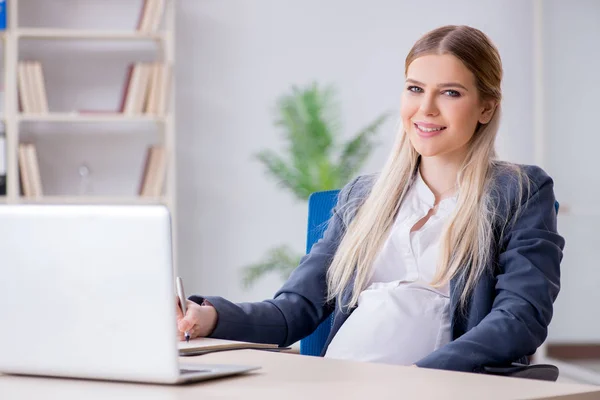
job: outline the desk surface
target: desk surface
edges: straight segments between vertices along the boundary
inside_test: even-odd
[[[225,399],[231,398],[292,400],[297,399],[396,399],[400,398],[415,399],[538,399],[542,398],[571,399],[600,399],[600,387],[585,385],[558,383],[407,367],[342,361],[288,354],[253,350],[237,350],[183,358],[182,362],[190,364],[219,363],[261,365],[262,369],[240,376],[179,386],[169,386],[12,376],[0,375],[0,399],[35,399],[51,397],[59,400],[102,399],[142,399],[146,400]]]

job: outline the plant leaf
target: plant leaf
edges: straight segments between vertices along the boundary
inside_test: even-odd
[[[306,195],[306,191],[297,182],[294,168],[287,165],[283,159],[273,152],[269,150],[264,150],[255,155],[265,166],[270,175],[271,175],[277,179],[279,185],[292,191],[297,197],[304,198]]]
[[[283,96],[278,100],[279,117],[275,124],[284,130],[290,156],[290,161],[296,173],[296,185],[302,189],[296,192],[305,194],[300,198],[306,200],[311,193],[322,189],[321,180],[324,165],[331,164],[329,160],[335,146],[334,140],[339,130],[338,115],[333,88],[329,87],[322,89],[315,83],[303,89],[293,86],[291,94]]]
[[[257,280],[266,274],[274,272],[278,272],[283,280],[286,280],[298,265],[303,255],[295,252],[286,245],[283,245],[272,249],[268,253],[266,259],[262,261],[244,268],[242,281],[244,288],[248,288],[254,284]]]

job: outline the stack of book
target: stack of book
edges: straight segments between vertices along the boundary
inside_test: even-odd
[[[145,115],[163,116],[167,111],[167,106],[169,98],[169,92],[171,81],[171,74],[172,68],[168,65],[160,62],[150,63],[137,62],[129,65],[126,75],[119,106],[116,112],[131,116],[147,114]],[[79,113],[106,113],[111,114],[115,112],[110,110],[80,110]]]
[[[41,197],[43,193],[39,166],[36,148],[33,143],[20,143],[18,150],[18,159],[20,174],[22,193],[25,197],[32,198]]]
[[[48,105],[41,63],[36,61],[22,61],[18,63],[18,86],[20,106],[22,112],[27,113],[48,113]]]
[[[160,145],[152,145],[147,150],[141,183],[138,194],[143,197],[157,197],[161,195],[163,191],[167,161],[166,152],[164,146]]]
[[[148,81],[148,95],[146,104],[144,110],[146,114],[157,115],[164,115],[167,110],[167,106],[169,98],[169,91],[171,80],[172,69],[170,65],[163,63],[156,62],[150,66],[151,70],[150,77]]]
[[[167,102],[171,77],[171,70],[170,66],[162,63],[143,63],[139,62],[129,66],[119,111],[127,115],[145,114],[156,115],[162,115],[166,112],[167,106]]]
[[[165,0],[145,0],[142,9],[138,22],[137,29],[140,32],[146,33],[155,32],[158,28],[162,19],[165,4]]]

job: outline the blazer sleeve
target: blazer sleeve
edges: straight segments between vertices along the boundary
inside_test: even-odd
[[[322,239],[315,243],[309,253],[302,258],[298,266],[272,299],[259,302],[233,303],[221,297],[211,296],[203,297],[191,295],[190,299],[200,304],[205,299],[215,307],[218,317],[216,326],[210,337],[233,340],[277,344],[281,346],[289,346],[313,332],[320,323],[327,318],[332,311],[332,305],[326,304],[326,273],[346,229],[341,214],[342,207],[347,203],[353,188],[360,178],[359,176],[341,190],[332,216]]]
[[[499,256],[499,270],[495,286],[495,297],[490,313],[481,320],[479,324],[455,340],[437,350],[416,363],[420,367],[443,369],[471,372],[481,372],[484,366],[502,365],[534,353],[547,337],[547,328],[553,315],[553,304],[558,294],[560,286],[560,264],[565,241],[557,232],[556,214],[554,210],[555,199],[552,179],[542,172],[542,178],[536,182],[538,190],[533,192],[513,223],[512,228],[504,238]]]

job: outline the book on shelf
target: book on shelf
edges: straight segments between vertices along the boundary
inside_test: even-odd
[[[47,97],[46,89],[46,85],[43,73],[42,66],[40,62],[36,62],[34,65],[34,69],[36,80],[37,96],[36,96],[38,100],[40,112],[47,113],[49,112],[48,102]]]
[[[28,63],[26,62],[19,62],[17,67],[18,71],[18,88],[20,111],[23,112],[31,112],[34,108],[33,98],[31,93],[32,85],[29,80]]]
[[[127,68],[126,72],[125,79],[121,95],[120,104],[118,109],[118,113],[119,112],[123,113],[125,109],[125,105],[127,100],[128,94],[128,92],[132,90],[131,87],[131,81],[133,72],[135,65],[136,64],[130,64]]]
[[[147,148],[142,174],[142,177],[138,193],[141,197],[158,197],[162,195],[166,175],[167,157],[164,146],[160,145],[152,145]]]
[[[136,30],[143,33],[151,33],[157,31],[161,23],[164,12],[165,4],[165,0],[144,0],[144,1],[138,21]]]
[[[0,122],[0,196],[4,196],[7,194],[6,189],[6,143],[5,126],[4,122]]]
[[[17,66],[18,80],[18,88],[20,108],[22,113],[30,113],[41,114],[48,113],[48,105],[42,66],[40,62],[34,61],[20,61]]]
[[[7,19],[6,0],[0,0],[0,31],[6,30],[7,24]]]
[[[133,67],[129,81],[127,85],[127,89],[122,111],[125,115],[134,115],[143,113],[145,102],[148,92],[151,69],[151,65],[147,63],[135,63]]]
[[[167,111],[167,105],[170,98],[170,89],[172,68],[169,64],[163,63],[154,63],[151,68],[151,74],[149,82],[149,87],[147,99],[144,109],[144,113],[151,115],[164,115]]]
[[[116,111],[110,110],[79,110],[79,113],[86,114],[102,114],[121,113],[128,116],[143,115],[153,115],[158,116],[166,114],[170,91],[172,69],[170,65],[159,62],[150,63],[138,62],[128,66],[122,91],[118,109]]]
[[[26,197],[33,198],[42,196],[43,194],[40,171],[36,147],[33,143],[20,143],[18,149],[18,160],[20,175],[22,194]]]

